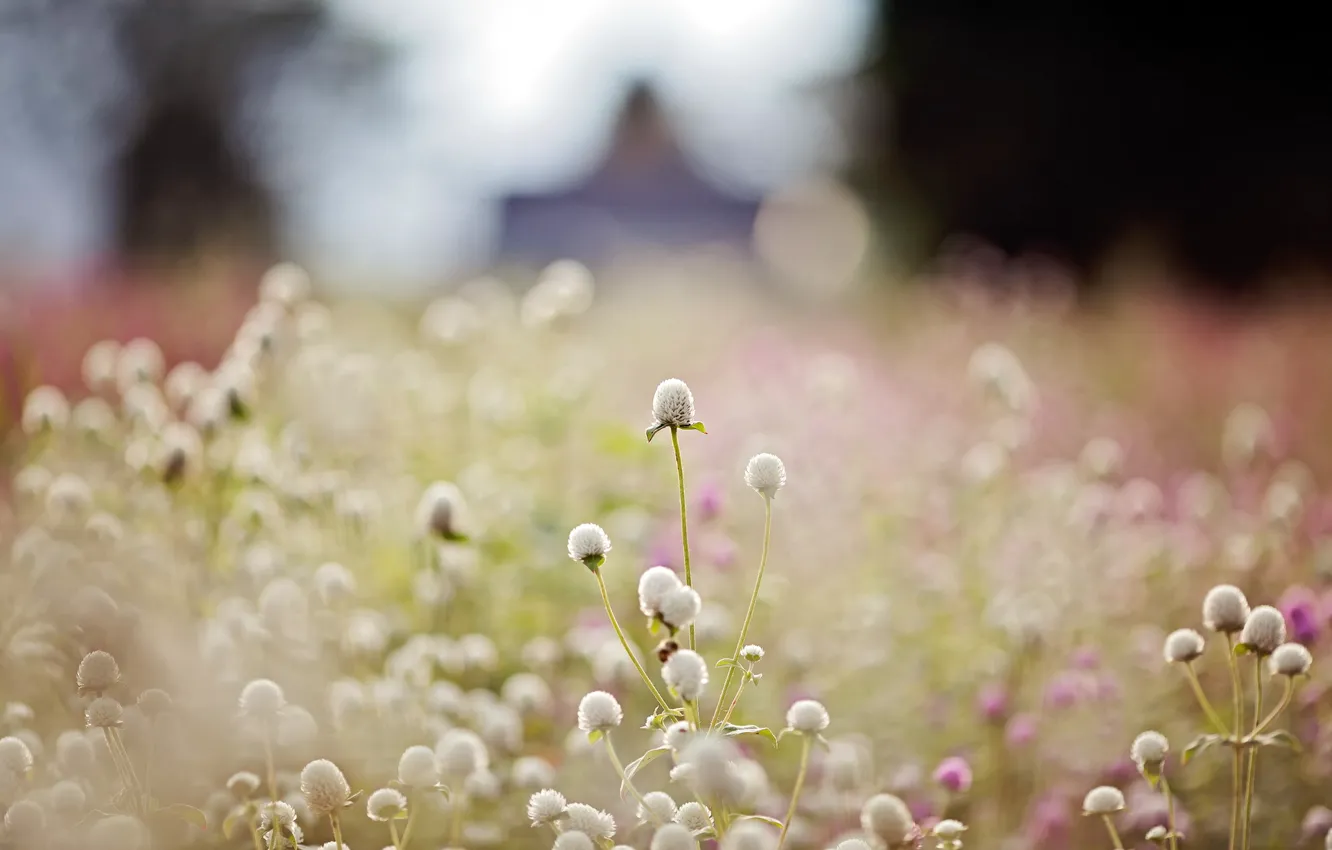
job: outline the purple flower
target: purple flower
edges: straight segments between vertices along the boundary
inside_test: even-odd
[[[921,797],[908,800],[908,807],[912,814],[913,821],[919,823],[926,820],[935,815],[933,804],[929,799]]]
[[[935,770],[933,776],[935,782],[951,794],[964,794],[970,789],[973,779],[972,771],[966,760],[960,757],[954,756],[944,759]]]
[[[723,510],[724,500],[722,489],[713,480],[708,480],[697,486],[695,500],[693,509],[703,522],[707,522],[717,518]]]
[[[1038,732],[1036,719],[1032,714],[1017,714],[1007,724],[1005,730],[1005,740],[1010,748],[1021,748],[1026,746],[1034,740]]]
[[[1000,683],[989,683],[982,686],[978,695],[978,710],[985,721],[992,723],[1000,722],[1007,715],[1009,708],[1009,701],[1007,690]]]
[[[1278,605],[1290,628],[1290,639],[1309,646],[1316,642],[1321,631],[1319,617],[1320,600],[1314,592],[1304,586],[1296,585],[1287,589],[1280,599]]]
[[[1071,665],[1076,669],[1089,671],[1098,669],[1100,665],[1100,655],[1097,649],[1091,646],[1082,646],[1074,651],[1071,658]]]
[[[1303,843],[1323,839],[1332,828],[1332,810],[1324,806],[1318,805],[1309,809],[1303,818],[1301,830]]]
[[[1024,832],[1032,846],[1041,848],[1066,847],[1070,846],[1073,823],[1067,802],[1059,796],[1047,795],[1038,800],[1027,817]]]

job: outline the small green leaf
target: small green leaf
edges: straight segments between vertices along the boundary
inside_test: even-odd
[[[728,737],[734,737],[744,735],[756,735],[767,739],[772,742],[775,747],[779,741],[778,737],[771,729],[754,725],[739,725],[728,723],[719,728],[722,734]]]
[[[690,425],[685,427],[689,429],[695,430],[701,433],[707,433],[703,423],[701,422],[695,422]]]
[[[718,668],[724,668],[738,666],[733,658],[723,658],[719,660],[715,666]]]
[[[587,738],[590,743],[595,743],[603,737],[603,734],[601,730],[594,730],[587,733]]]
[[[650,617],[647,621],[647,627],[650,633],[655,636],[659,633],[661,625],[660,619],[656,617]]]
[[[1253,740],[1260,746],[1278,746],[1287,748],[1297,752],[1302,752],[1302,746],[1299,740],[1288,730],[1279,730],[1257,736]]]
[[[1237,644],[1234,649],[1234,654],[1237,656],[1241,656],[1249,654],[1253,651],[1248,644]]]
[[[238,809],[227,816],[222,825],[222,832],[224,837],[228,840],[232,839],[235,835],[238,827],[245,823],[248,813],[243,809]]]
[[[154,815],[174,818],[189,824],[201,830],[207,830],[207,819],[205,813],[192,806],[181,803],[177,803],[155,810]]]
[[[1214,734],[1205,734],[1195,739],[1186,746],[1181,755],[1181,763],[1186,765],[1195,756],[1209,748],[1223,741],[1222,736]]]
[[[625,779],[622,783],[620,793],[622,800],[628,788],[628,783],[638,771],[662,755],[671,751],[668,746],[660,746],[647,751],[643,755],[626,765],[625,770]]]
[[[668,427],[667,425],[660,423],[655,423],[646,429],[646,440],[650,443],[655,435],[660,431]]]
[[[780,820],[766,816],[749,814],[747,815],[740,815],[736,816],[735,820],[752,820],[759,821],[779,829],[784,825]]]
[[[826,751],[831,751],[831,743],[821,734],[816,733],[814,737],[816,742],[820,745],[820,747]]]

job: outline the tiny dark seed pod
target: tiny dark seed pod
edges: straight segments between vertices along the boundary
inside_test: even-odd
[[[680,648],[678,643],[674,640],[668,639],[661,642],[656,649],[658,659],[662,664],[666,663],[675,652]]]

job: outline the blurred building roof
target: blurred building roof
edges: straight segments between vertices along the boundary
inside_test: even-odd
[[[607,157],[597,170],[572,189],[541,195],[514,195],[503,200],[500,260],[541,263],[567,257],[594,264],[639,246],[678,248],[717,243],[748,251],[759,202],[727,195],[700,175],[685,156],[655,95],[647,85],[637,85],[626,98]]]

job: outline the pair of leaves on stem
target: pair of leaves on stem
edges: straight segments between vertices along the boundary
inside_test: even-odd
[[[1244,739],[1237,745],[1241,748],[1256,747],[1281,747],[1301,753],[1302,748],[1297,738],[1289,730],[1277,730]],[[1237,746],[1236,742],[1230,737],[1217,734],[1206,734],[1198,737],[1188,744],[1181,754],[1181,764],[1188,764],[1191,759],[1205,751],[1218,745]]]
[[[653,438],[659,431],[673,427],[667,424],[658,422],[654,422],[654,424],[646,429],[646,438],[649,443]],[[705,428],[702,422],[695,422],[687,426],[673,426],[682,430],[695,430],[705,434],[707,433]]]
[[[628,784],[639,771],[663,755],[671,752],[671,747],[663,745],[649,750],[639,757],[625,766],[625,777],[621,785],[620,794],[623,800],[628,790]],[[775,747],[778,743],[778,736],[767,728],[754,725],[739,725],[727,723],[719,727],[718,732],[727,737],[737,737],[747,735],[756,735],[771,741]]]

